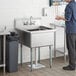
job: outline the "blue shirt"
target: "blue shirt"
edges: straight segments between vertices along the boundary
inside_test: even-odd
[[[65,21],[66,29],[66,33],[76,33],[76,2],[74,1],[72,1],[66,6],[65,11],[65,19],[68,21]]]

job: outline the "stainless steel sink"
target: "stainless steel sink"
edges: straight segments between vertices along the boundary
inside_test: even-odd
[[[37,47],[38,48],[46,46],[49,46],[50,54],[49,53],[50,57],[49,55],[50,59],[50,66],[52,66],[52,57],[51,53],[52,55],[51,48],[51,44],[52,46],[51,40],[52,42],[51,37],[53,36],[51,36],[54,31],[56,31],[56,30],[50,27],[45,26],[33,25],[29,25],[25,24],[24,26],[24,23],[25,19],[22,19],[15,21],[15,28],[18,32],[20,36],[20,43],[25,45],[29,47],[30,49],[31,47],[30,51],[31,55],[30,53],[31,57],[30,55],[31,59],[31,67],[30,65],[31,69],[31,72],[33,67],[32,61],[33,63],[32,58],[32,48],[36,48]],[[36,67],[37,66],[38,68],[38,65],[34,66]],[[37,59],[36,62],[37,64]],[[21,45],[21,47],[22,47],[22,46]],[[36,52],[36,51],[35,50],[35,52]],[[39,58],[39,60],[40,60],[40,59]],[[41,66],[40,65],[40,67],[41,67]]]
[[[55,31],[55,29],[43,26],[39,26],[39,27],[27,30],[22,30],[24,31],[20,30],[19,31],[19,32],[22,31],[22,37],[21,35],[22,40],[21,38],[23,44],[31,48],[35,47],[46,46],[51,45],[51,39],[52,35],[51,37],[52,34],[51,33]]]

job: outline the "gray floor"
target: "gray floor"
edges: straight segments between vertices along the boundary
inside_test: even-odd
[[[37,70],[33,70],[31,73],[30,70],[27,65],[30,63],[23,64],[22,68],[19,64],[19,67],[18,72],[12,73],[6,73],[6,75],[4,76],[76,76],[76,70],[74,71],[65,71],[61,68],[69,63],[66,62],[65,64],[63,58],[62,57],[60,58],[53,59],[53,63],[52,68],[49,68],[49,61],[48,60],[44,60],[40,62],[45,65],[47,66],[44,68],[39,69]],[[0,72],[0,76],[3,76],[2,73],[3,72]]]

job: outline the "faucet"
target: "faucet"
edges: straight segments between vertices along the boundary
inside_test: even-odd
[[[30,16],[30,25],[32,25],[32,18],[34,17]]]
[[[31,15],[30,17],[30,25],[34,24],[36,22],[32,21],[33,17]]]

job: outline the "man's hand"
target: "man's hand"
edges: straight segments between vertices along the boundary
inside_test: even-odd
[[[54,19],[59,20],[64,20],[64,17],[60,16],[56,16],[56,18]]]

